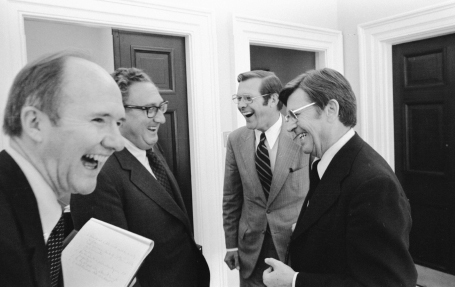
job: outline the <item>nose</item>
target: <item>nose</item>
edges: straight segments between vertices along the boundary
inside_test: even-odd
[[[112,149],[116,151],[121,151],[124,147],[124,141],[122,136],[121,135],[119,128],[115,123],[103,139],[101,144],[106,148],[108,149]]]
[[[247,106],[247,105],[243,99],[239,101],[237,105],[239,110],[243,110],[241,109]]]
[[[160,124],[164,124],[166,121],[164,114],[165,113],[160,110],[158,110],[154,118],[153,117],[153,121]]]
[[[291,119],[290,118],[288,122],[286,122],[286,129],[288,132],[292,132],[296,129],[297,125],[296,126],[296,121],[295,121]]]

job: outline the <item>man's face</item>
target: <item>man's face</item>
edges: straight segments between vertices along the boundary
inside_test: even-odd
[[[248,104],[243,101],[243,100],[238,103],[238,108],[244,117],[246,121],[246,125],[248,129],[256,129],[264,132],[273,125],[276,120],[276,115],[278,111],[270,98],[267,105],[263,106],[264,100],[260,95],[260,87],[263,79],[257,78],[252,78],[245,81],[239,83],[237,95],[242,96],[249,96],[253,97],[258,96],[260,97],[254,98],[252,103]]]
[[[304,152],[320,158],[322,157],[322,150],[323,142],[325,142],[325,137],[323,132],[324,118],[323,114],[319,114],[315,104],[296,113],[297,117],[297,120],[290,118],[287,127],[288,131],[295,133],[295,140],[299,141],[303,147]],[[301,89],[297,89],[289,96],[287,103],[287,110],[295,110],[311,103],[310,99],[306,93]]]
[[[148,118],[145,110],[134,109],[126,108],[126,121],[120,128],[122,135],[130,141],[137,147],[143,150],[147,150],[153,147],[158,140],[158,130],[161,124],[165,123],[164,113],[158,110],[154,118]],[[163,100],[154,84],[147,82],[139,82],[132,84],[129,88],[129,96],[124,105],[147,106],[145,107],[154,106],[159,106],[163,101]]]
[[[102,167],[108,158],[113,152],[122,150],[124,146],[118,127],[124,119],[124,110],[119,89],[108,73],[94,63],[78,58],[70,58],[65,63],[60,106],[58,111],[60,118],[55,126],[46,117],[41,127],[43,132],[42,141],[38,147],[41,164],[39,168],[44,177],[59,197],[71,193],[89,194],[96,188],[96,179]]]

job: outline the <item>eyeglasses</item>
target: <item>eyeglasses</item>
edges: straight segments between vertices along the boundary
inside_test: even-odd
[[[298,116],[296,113],[305,109],[317,103],[314,102],[294,110],[290,110],[288,111],[288,115],[285,116],[285,121],[288,122],[290,118],[297,120],[297,116]]]
[[[167,110],[169,101],[164,101],[158,106],[142,106],[128,105],[124,105],[125,108],[145,110],[148,118],[152,118],[155,117],[159,109],[162,113],[165,113]]]
[[[243,98],[244,103],[249,104],[251,104],[255,98],[262,97],[270,95],[270,93],[267,94],[259,95],[259,96],[241,95],[234,94],[232,97],[233,102],[236,104],[237,104],[242,101]]]

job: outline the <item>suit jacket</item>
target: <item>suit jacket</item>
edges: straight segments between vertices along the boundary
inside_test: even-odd
[[[271,186],[268,200],[266,200],[255,166],[255,132],[245,127],[241,127],[230,134],[228,139],[227,146],[224,184],[223,213],[226,248],[233,248],[238,247],[240,259],[240,275],[247,279],[251,274],[255,266],[262,246],[267,224],[269,225],[274,244],[280,260],[284,262],[286,250],[292,231],[292,224],[296,223],[298,215],[308,188],[308,156],[301,151],[301,146],[293,141],[291,134],[287,132],[283,124],[277,143],[278,147]]]
[[[0,154],[0,273],[0,286],[46,287],[50,286],[50,267],[47,261],[47,254],[37,202],[33,192],[24,174],[17,164],[7,152],[3,151]]]
[[[156,150],[157,155],[162,159],[174,193],[175,201],[171,196],[126,148],[121,151],[114,153],[105,164],[98,177],[97,186],[94,192],[88,195],[73,195],[70,202],[75,229],[79,230],[91,217],[107,222],[153,240],[155,244],[154,248],[144,261],[137,274],[137,279],[142,287],[151,286],[209,286],[210,276],[208,267],[204,258],[194,242],[191,225],[176,181],[165,161],[161,154]]]
[[[321,179],[307,208],[305,203],[292,236],[290,246],[291,267],[298,272],[296,286],[383,286],[416,286],[417,275],[413,261],[408,251],[411,225],[410,205],[396,176],[384,159],[356,134],[335,155]]]

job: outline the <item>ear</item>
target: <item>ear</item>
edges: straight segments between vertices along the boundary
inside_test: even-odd
[[[22,107],[21,114],[21,120],[23,135],[26,135],[36,142],[41,142],[43,139],[43,127],[45,120],[49,121],[46,115],[42,112],[34,107],[30,106]]]
[[[277,93],[273,93],[273,95],[272,93],[269,99],[269,106],[274,107],[276,107],[278,103],[279,99],[278,100],[278,95]]]
[[[331,99],[333,100],[330,100],[324,109],[324,114],[325,112],[329,121],[329,122],[333,122],[336,119],[338,119],[339,113],[339,104],[336,99]]]

